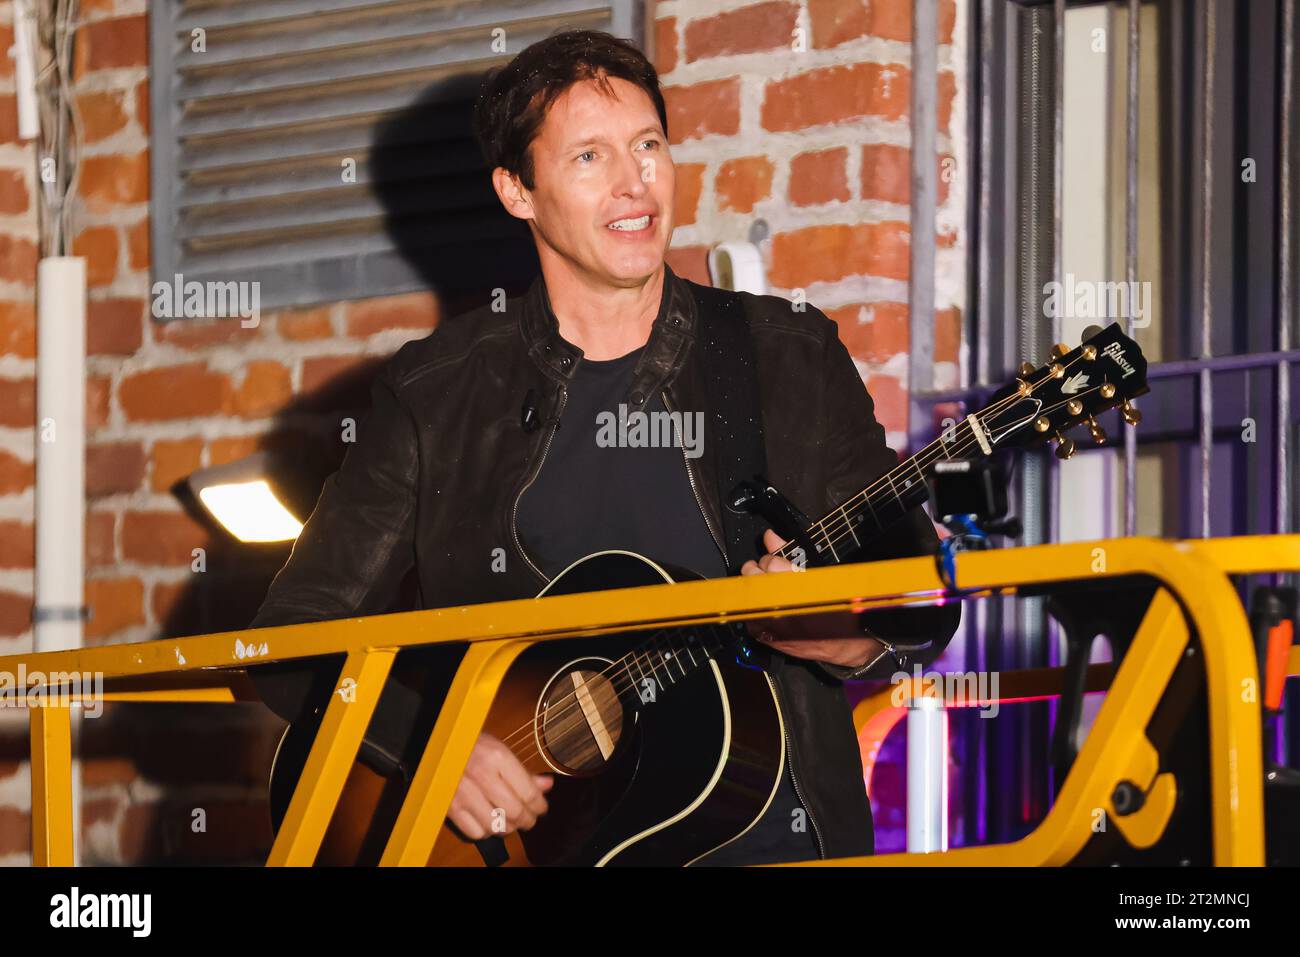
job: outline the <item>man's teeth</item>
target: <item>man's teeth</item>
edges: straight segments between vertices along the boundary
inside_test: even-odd
[[[623,219],[610,224],[608,228],[629,231],[634,231],[646,228],[650,220],[650,215],[645,215],[635,219]]]

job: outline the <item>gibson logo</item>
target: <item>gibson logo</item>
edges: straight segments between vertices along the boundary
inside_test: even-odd
[[[1137,371],[1135,367],[1124,358],[1124,354],[1122,346],[1118,342],[1113,342],[1104,347],[1103,354],[1109,357],[1117,366],[1123,370],[1122,378],[1126,378]]]

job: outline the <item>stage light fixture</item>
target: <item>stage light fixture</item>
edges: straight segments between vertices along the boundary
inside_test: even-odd
[[[250,543],[270,543],[296,540],[304,525],[293,507],[293,497],[275,460],[265,451],[234,462],[198,470],[189,477],[187,483],[195,498],[219,524],[238,540]]]

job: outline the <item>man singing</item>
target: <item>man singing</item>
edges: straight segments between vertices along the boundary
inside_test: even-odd
[[[542,270],[527,294],[444,321],[430,337],[404,345],[384,368],[373,389],[374,404],[340,470],[331,477],[252,626],[258,627],[388,612],[399,580],[413,570],[422,608],[530,597],[576,559],[607,548],[625,549],[711,577],[788,572],[792,563],[774,553],[785,543],[769,529],[762,554],[727,554],[715,445],[707,432],[698,451],[596,441],[602,412],[680,412],[710,420],[699,330],[708,306],[698,286],[677,276],[665,262],[673,231],[675,175],[658,75],[640,50],[607,34],[573,30],[538,41],[486,79],[475,109],[475,132],[504,210],[529,225]],[[869,634],[852,614],[770,621],[750,631],[773,651],[770,671],[784,705],[789,744],[787,769],[765,813],[745,833],[703,858],[702,864],[748,864],[872,853],[872,819],[843,679],[888,676],[897,666],[895,648],[943,648],[955,629],[960,609],[950,606],[872,620]],[[827,316],[778,297],[742,294],[756,369],[768,477],[804,514],[822,515],[897,465],[859,374]],[[474,841],[505,830],[530,829],[546,811],[552,775],[530,773],[502,742],[485,733],[477,742],[449,809],[449,822]],[[858,561],[932,553],[938,540],[927,516],[917,508],[853,558]],[[259,679],[269,705],[287,720],[302,720],[327,702],[281,667],[278,680]],[[398,741],[377,711],[362,754],[376,767],[410,764],[410,744]]]

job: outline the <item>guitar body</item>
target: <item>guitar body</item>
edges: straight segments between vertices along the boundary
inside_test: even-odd
[[[785,771],[785,727],[770,677],[758,668],[738,664],[732,654],[692,652],[698,667],[678,669],[669,658],[632,674],[610,668],[639,644],[639,636],[625,635],[544,643],[525,651],[508,672],[483,729],[510,744],[532,772],[553,772],[555,783],[547,795],[548,810],[531,830],[505,836],[506,866],[687,865],[738,837],[764,814]],[[358,764],[352,770],[317,860],[323,864],[377,864],[406,789]],[[542,591],[543,596],[659,584],[687,576],[629,552],[602,552],[576,562]],[[311,744],[311,734],[288,729],[272,771],[272,806],[277,828]],[[481,850],[444,824],[428,863],[443,866],[483,866]],[[633,694],[640,706],[628,706]]]

